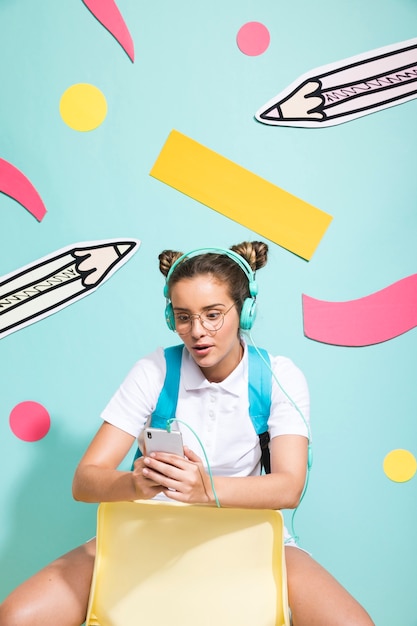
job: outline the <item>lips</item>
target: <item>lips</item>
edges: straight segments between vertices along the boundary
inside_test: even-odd
[[[209,345],[194,345],[192,349],[194,354],[195,354],[199,356],[204,356],[208,354],[213,346]]]

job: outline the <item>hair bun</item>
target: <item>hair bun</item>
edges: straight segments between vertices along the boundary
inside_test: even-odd
[[[170,250],[165,250],[160,253],[158,257],[159,261],[159,268],[161,272],[164,276],[167,276],[172,266],[184,253],[176,251]]]
[[[254,272],[255,271],[265,266],[267,262],[268,252],[268,246],[266,243],[259,241],[254,241],[250,242],[246,241],[230,247],[230,249],[244,258]]]

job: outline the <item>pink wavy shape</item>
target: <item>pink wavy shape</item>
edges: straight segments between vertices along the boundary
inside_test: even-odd
[[[83,0],[84,3],[97,20],[109,31],[122,47],[128,55],[132,62],[134,62],[134,44],[132,38],[125,22],[114,0]]]
[[[38,221],[42,220],[46,213],[46,208],[38,192],[29,180],[23,173],[10,163],[5,160],[0,158],[0,191],[13,198],[28,210]]]
[[[308,338],[328,344],[347,346],[366,346],[389,340],[406,332],[417,326],[417,274],[414,274],[368,296],[355,300],[343,302],[331,302],[318,300],[303,294],[304,333]]]

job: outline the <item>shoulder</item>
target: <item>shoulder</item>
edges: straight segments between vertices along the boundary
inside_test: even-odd
[[[257,359],[258,357],[262,360],[266,359],[266,365],[272,369],[273,373],[277,375],[278,373],[290,376],[292,375],[304,377],[302,370],[297,366],[291,358],[280,355],[274,355],[264,348],[257,347],[247,344],[248,349],[249,359],[251,358]]]
[[[182,370],[187,361],[183,356],[184,348],[183,344],[165,347],[160,347],[137,361],[129,372],[128,377],[141,379],[163,381],[167,371],[168,366],[170,371],[175,370],[178,366],[178,370]]]
[[[264,358],[267,354],[267,365],[270,370],[273,381],[280,387],[283,384],[292,388],[296,387],[305,391],[307,390],[307,380],[302,370],[296,365],[292,359],[286,356],[278,355],[273,355],[267,350],[259,348],[261,354]],[[257,352],[257,348],[250,347],[252,354]]]
[[[293,385],[307,389],[307,380],[301,368],[297,365],[296,365],[292,359],[284,356],[275,356],[271,358],[271,366],[275,375],[276,375],[279,381],[283,381],[287,384]]]
[[[159,381],[164,379],[166,368],[166,363],[165,359],[164,348],[158,347],[157,349],[145,356],[140,358],[133,366],[128,373],[123,384],[130,383],[134,384],[144,380],[158,384]]]
[[[305,376],[300,368],[291,358],[284,356],[271,356],[270,354],[270,359],[272,368],[276,371],[289,374],[300,375]]]

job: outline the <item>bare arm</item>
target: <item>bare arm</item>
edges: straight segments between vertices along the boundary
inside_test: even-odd
[[[305,482],[307,460],[308,442],[305,437],[298,435],[283,435],[273,439],[270,444],[271,452],[271,474],[264,476],[234,477],[215,477],[214,482],[216,493],[221,506],[230,507],[279,509],[297,507]],[[163,490],[169,498],[182,502],[215,504],[215,500],[209,477],[198,456],[188,449],[185,459],[171,455],[160,453],[145,458],[143,474],[163,486]]]
[[[134,441],[134,437],[104,421],[81,460],[76,470],[73,481],[73,495],[76,500],[87,502],[115,501],[141,499],[149,499],[161,491],[161,487],[143,475],[144,462],[142,457],[135,461],[134,471],[121,471],[116,468],[129,452]]]
[[[308,441],[305,437],[297,435],[282,435],[272,439],[270,446],[271,462],[271,473],[267,475],[231,478],[221,477],[216,477],[214,481],[217,493],[221,506],[251,508],[291,509],[297,506],[304,486],[306,474]]]

